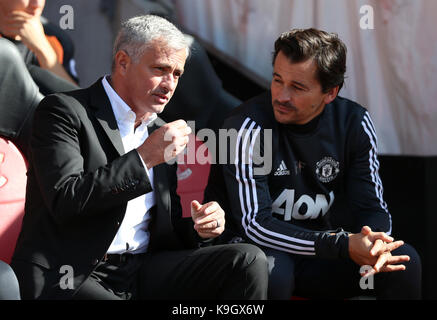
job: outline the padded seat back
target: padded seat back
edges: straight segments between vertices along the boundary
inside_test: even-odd
[[[26,173],[27,170],[25,161],[22,155],[12,142],[11,142],[0,137],[0,260],[9,263],[11,259],[19,233],[21,229],[21,225],[24,212],[26,185],[27,178]]]
[[[204,190],[207,184],[210,168],[210,157],[209,152],[205,144],[199,140],[192,134],[190,136],[190,141],[183,155],[183,162],[178,160],[178,170],[177,168],[178,185],[177,192],[180,197],[183,214],[183,217],[191,217],[191,210],[190,205],[192,200],[197,200],[203,204]]]

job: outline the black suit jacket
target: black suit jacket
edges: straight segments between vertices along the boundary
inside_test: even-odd
[[[30,152],[25,214],[21,231],[14,254],[12,265],[19,279],[23,298],[70,298],[101,260],[109,247],[123,219],[128,201],[153,190],[136,149],[125,154],[111,105],[100,80],[89,88],[47,96],[40,104],[35,113]],[[191,219],[183,219],[177,191],[176,165],[162,164],[154,167],[154,188],[157,204],[153,209],[150,250],[175,249],[195,246],[196,238]],[[63,265],[71,266],[74,273],[74,290],[63,290],[60,286]],[[157,120],[149,128],[149,133],[157,127]]]

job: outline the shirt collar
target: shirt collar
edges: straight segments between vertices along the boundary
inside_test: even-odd
[[[136,115],[132,110],[123,100],[112,87],[109,83],[107,79],[108,75],[102,78],[102,84],[109,99],[118,125],[119,127],[131,123],[135,123]],[[145,124],[146,126],[153,122],[157,117],[157,113],[153,113],[147,120],[142,120],[142,125]]]

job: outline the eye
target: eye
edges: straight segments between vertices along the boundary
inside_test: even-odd
[[[303,89],[295,85],[293,85],[293,87],[295,90],[302,91]]]
[[[168,68],[165,66],[158,66],[160,65],[153,67],[154,71],[155,74],[161,76],[166,74],[167,72],[168,74]]]

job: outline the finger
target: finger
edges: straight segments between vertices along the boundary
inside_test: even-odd
[[[172,127],[173,128],[169,128],[169,134],[172,134],[174,139],[174,137],[183,137],[185,137],[184,138],[190,135],[192,131],[193,130],[189,127],[180,128]]]
[[[375,264],[374,268],[377,272],[381,272],[381,270],[385,267],[390,265],[393,266],[393,265],[398,264],[402,262],[408,262],[410,259],[409,255],[393,256],[388,252],[379,257],[376,264]]]
[[[402,246],[403,244],[404,246],[404,242],[401,240],[400,240],[387,244],[386,245],[386,251],[390,251],[390,252]]]
[[[164,141],[171,141],[171,143],[177,146],[184,146],[188,144],[190,138],[191,128],[187,127],[183,129],[179,129],[172,127],[173,128],[168,128],[164,135]]]
[[[15,10],[11,12],[7,15],[13,17],[20,17],[33,18],[35,17],[29,14],[24,11],[19,10]]]
[[[370,241],[374,242],[378,239],[379,239],[385,242],[393,242],[394,240],[392,237],[387,235],[386,233],[382,232],[371,232],[368,236]]]
[[[367,226],[363,226],[361,230],[361,232],[363,235],[367,235],[371,233],[371,228]]]
[[[202,205],[202,207],[198,210],[200,211],[206,216],[217,212],[217,211],[221,210],[221,208],[217,202],[213,201],[212,201]]]
[[[202,205],[201,205],[199,201],[195,200],[192,200],[191,203],[192,207],[197,209],[201,208]]]
[[[187,122],[181,119],[177,120],[176,120],[167,124],[169,128],[170,127],[173,127],[177,129],[182,129],[187,127],[188,126]]]
[[[176,148],[174,149],[185,148],[189,141],[189,136],[177,136],[177,135],[172,137],[172,145]]]
[[[7,16],[7,20],[10,21],[23,23],[31,19],[31,17],[23,15],[21,11],[20,13],[12,13]]]
[[[224,226],[225,222],[225,216],[223,211],[220,206],[217,202],[209,202],[201,207],[199,210],[199,213],[194,220],[195,224],[202,228],[213,229]]]
[[[164,161],[168,163],[171,163],[172,160],[180,154],[184,150],[184,146],[178,146],[173,143],[164,148]]]
[[[219,215],[215,213],[207,215],[204,214],[204,212],[200,211],[200,213],[195,221],[196,224],[201,225],[215,221],[219,221],[219,225],[221,220],[221,219]]]
[[[386,266],[387,265],[398,264],[402,262],[406,262],[410,261],[410,257],[408,255],[394,256],[391,255],[387,260]]]
[[[194,200],[192,202],[191,200],[191,205],[194,210],[198,211],[202,206],[199,202],[200,201]]]
[[[366,268],[364,272],[360,272],[361,277],[369,277],[377,273],[374,268],[370,268],[368,269]]]
[[[202,206],[197,200],[193,200],[191,203],[191,215],[193,219],[193,221],[198,218],[199,214],[199,211]]]
[[[4,22],[8,28],[17,28],[21,27],[25,24],[27,20],[25,20],[21,18],[12,18],[8,17],[10,18],[4,20]]]
[[[205,214],[211,214],[221,209],[221,208],[217,202],[213,201],[211,201],[204,205],[205,209]]]
[[[205,238],[214,238],[218,236],[222,233],[224,229],[221,227],[210,231],[197,231],[200,237]]]
[[[175,136],[184,136],[186,132],[190,132],[188,131],[192,129],[186,129],[188,128],[186,122],[182,120],[179,120],[172,122],[165,125],[161,127],[161,131],[162,129],[164,133],[164,140],[167,141],[172,141]]]
[[[374,243],[374,244],[370,252],[371,255],[374,256],[380,255],[386,251],[386,245],[381,239],[377,239]]]
[[[388,253],[383,253],[385,254],[381,254],[378,258],[377,261],[373,267],[376,272],[379,272],[382,267],[386,264],[388,257]]]
[[[213,229],[213,228],[217,227],[217,224],[220,225],[220,218],[214,214],[205,216],[206,215],[201,214],[197,216],[197,217],[194,221],[197,226],[204,228],[209,228]]]
[[[191,127],[187,126],[188,127],[183,128],[183,132],[185,135],[189,135],[193,132],[192,131]]]
[[[387,265],[382,268],[381,268],[380,272],[387,272],[402,271],[406,270],[406,269],[405,265]]]
[[[213,231],[214,229],[221,228],[222,226],[219,221],[220,220],[214,219],[201,224],[195,224],[194,228],[198,231],[204,232]]]
[[[223,232],[218,232],[212,231],[214,232],[198,232],[198,235],[202,238],[206,239],[215,238],[221,234]]]
[[[6,26],[3,27],[3,29],[11,31],[11,30],[16,31],[21,30],[23,26],[23,22],[18,21],[14,20],[8,20],[4,21],[6,23]]]

